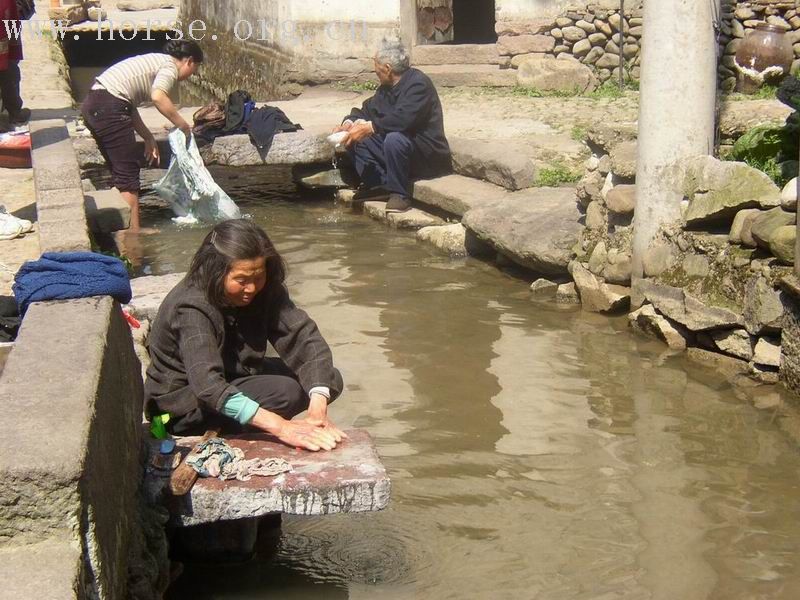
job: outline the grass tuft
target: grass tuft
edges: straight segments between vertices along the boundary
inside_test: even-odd
[[[541,169],[540,169],[537,175],[535,186],[540,187],[557,187],[562,185],[575,183],[581,179],[581,174],[573,171],[567,167],[561,164],[555,164]]]

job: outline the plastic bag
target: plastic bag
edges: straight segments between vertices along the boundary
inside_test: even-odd
[[[198,221],[213,222],[241,217],[240,210],[227,194],[218,186],[206,168],[193,137],[187,150],[185,134],[177,129],[169,134],[169,141],[172,152],[172,156],[167,174],[153,187],[159,196],[169,202],[177,217],[175,221],[181,223],[194,223]]]

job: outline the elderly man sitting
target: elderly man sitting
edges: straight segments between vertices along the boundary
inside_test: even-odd
[[[360,109],[355,108],[335,131],[348,131],[345,144],[362,182],[355,199],[387,199],[386,212],[404,212],[411,207],[412,179],[433,177],[449,172],[451,168],[450,149],[444,133],[442,106],[436,90],[428,76],[416,69],[409,68],[409,55],[399,42],[385,42],[374,58],[374,69],[381,84],[374,96],[365,101]]]

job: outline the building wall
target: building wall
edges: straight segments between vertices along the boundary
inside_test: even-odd
[[[247,89],[256,99],[263,100],[290,95],[299,90],[299,84],[312,84],[367,74],[372,70],[371,58],[383,38],[400,35],[402,3],[410,0],[321,0],[317,3],[298,0],[182,0],[180,13],[184,26],[195,19],[202,20],[210,31],[218,32],[218,41],[203,44],[208,56],[202,84],[222,98],[235,89]],[[244,22],[253,25],[252,34]]]

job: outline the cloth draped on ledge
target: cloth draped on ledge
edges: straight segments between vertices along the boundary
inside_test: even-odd
[[[124,263],[117,258],[90,252],[49,252],[43,254],[39,260],[26,262],[16,274],[13,290],[20,314],[24,314],[31,302],[81,298],[110,295],[122,304],[130,303],[132,293],[129,276]]]

